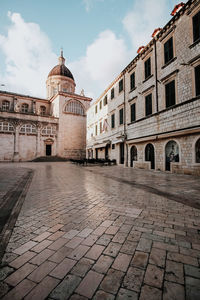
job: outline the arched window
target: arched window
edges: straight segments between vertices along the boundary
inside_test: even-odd
[[[42,135],[55,135],[56,133],[56,128],[53,126],[49,125],[45,127],[43,127],[42,131]]]
[[[20,129],[20,133],[31,133],[35,134],[36,132],[36,126],[31,124],[24,124]]]
[[[179,162],[179,149],[178,145],[175,141],[171,140],[173,141],[169,141],[166,145],[165,149],[166,165],[166,170],[169,171],[170,171],[171,167],[171,162]]]
[[[28,108],[29,108],[28,104],[24,103],[23,105],[22,103],[21,110],[22,113],[27,113],[28,112]]]
[[[68,102],[66,106],[65,107],[65,112],[67,112],[79,115],[84,115],[85,113],[84,114],[84,109],[82,105],[81,106],[80,102],[73,100],[69,102]]]
[[[137,150],[136,146],[132,146],[131,149],[130,153],[131,155],[131,167],[133,167],[133,161],[137,161]]]
[[[43,117],[46,113],[46,107],[44,106],[40,106],[40,113]]]
[[[2,103],[2,111],[9,111],[10,106],[10,102],[6,100],[5,99]]]
[[[196,163],[200,163],[200,138],[199,138],[196,143],[195,148]]]
[[[4,121],[0,122],[0,131],[3,132],[14,132],[14,128],[12,124],[8,122],[2,122]]]

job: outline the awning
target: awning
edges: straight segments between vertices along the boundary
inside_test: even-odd
[[[114,140],[113,139],[112,144],[123,143],[124,141],[124,139],[117,139],[119,140]]]

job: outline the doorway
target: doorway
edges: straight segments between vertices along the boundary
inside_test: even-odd
[[[105,160],[108,160],[109,158],[108,151],[109,145],[106,145],[105,150]]]
[[[52,154],[52,145],[50,144],[46,144],[46,156],[51,156]]]
[[[151,169],[155,169],[155,161],[154,146],[151,144],[147,144],[146,148],[145,149],[145,161],[150,161],[151,163]]]
[[[120,164],[124,164],[124,143],[120,143]]]

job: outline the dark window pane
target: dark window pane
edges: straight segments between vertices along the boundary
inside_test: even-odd
[[[95,107],[95,113],[97,113],[97,104]]]
[[[104,106],[107,105],[107,94],[104,98]]]
[[[152,113],[152,94],[149,94],[149,95],[145,97],[145,108],[146,116],[153,114]]]
[[[115,126],[115,114],[112,114],[111,117],[111,127],[114,128]]]
[[[200,163],[200,139],[198,139],[198,142],[197,140],[195,148],[196,158],[196,163]]]
[[[123,91],[123,80],[122,78],[119,82],[119,92]]]
[[[151,58],[150,58],[146,60],[145,63],[145,79],[147,79],[151,74]]]
[[[132,73],[130,76],[130,90],[134,89],[135,87],[135,73]]]
[[[166,84],[165,88],[166,98],[166,108],[171,106],[175,105],[175,82],[174,80],[170,82],[171,83]]]
[[[131,122],[135,121],[136,117],[136,114],[135,103],[131,105]]]
[[[111,91],[111,99],[115,98],[114,97],[114,88],[112,88]]]
[[[164,52],[165,64],[169,62],[173,57],[173,38],[171,37],[164,45]]]
[[[123,124],[123,108],[119,110],[119,123],[120,125]]]
[[[200,65],[198,65],[195,69],[195,82],[196,92],[196,96],[199,96],[200,94]]]
[[[194,42],[198,40],[199,38],[200,40],[200,10],[193,18],[193,40]]]

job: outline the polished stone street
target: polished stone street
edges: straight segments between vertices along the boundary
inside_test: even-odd
[[[82,167],[65,162],[57,163],[40,163],[0,164],[0,205],[2,206],[15,186],[23,185],[21,200],[23,204],[19,214],[13,212],[13,218],[17,218],[16,222],[2,261],[0,273],[0,298],[13,300],[18,299],[34,300],[45,299],[62,299],[81,300],[92,299],[99,300],[103,299],[132,300],[200,300],[200,179],[196,177],[151,171],[137,170],[115,166],[109,167],[88,166]],[[32,170],[33,178],[25,176]],[[12,213],[10,217],[12,223]]]

